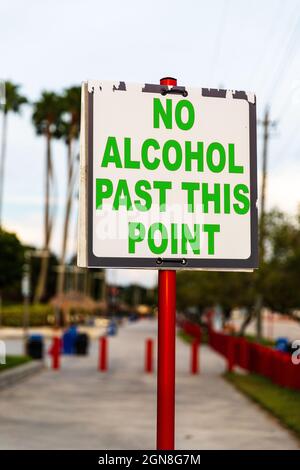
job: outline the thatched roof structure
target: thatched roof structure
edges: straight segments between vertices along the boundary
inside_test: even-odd
[[[90,297],[80,292],[74,291],[69,291],[69,292],[58,295],[54,297],[50,300],[50,304],[55,308],[68,312],[72,310],[83,310],[91,313],[96,311],[105,312],[107,309],[107,303],[104,301],[95,301]]]

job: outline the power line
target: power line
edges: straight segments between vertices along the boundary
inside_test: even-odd
[[[277,148],[276,151],[276,157],[280,156],[285,153],[286,153],[288,147],[289,153],[290,152],[294,149],[295,145],[294,141],[295,142],[298,140],[295,138],[299,136],[299,122],[295,121],[293,126],[290,130],[283,142],[283,144],[279,147],[279,151]],[[287,145],[288,142],[288,146]]]
[[[216,37],[214,51],[212,55],[211,67],[210,74],[210,80],[213,85],[213,82],[215,73],[216,65],[219,61],[220,53],[222,45],[222,38],[224,34],[225,28],[226,23],[228,15],[228,12],[230,8],[231,0],[224,0],[219,22],[218,27],[217,35]]]
[[[256,73],[256,78],[258,85],[260,85],[265,75],[264,69],[265,65],[264,57],[267,52],[267,48],[260,48],[260,52],[261,53],[257,54],[254,66],[250,69],[257,71],[258,67],[258,65],[260,65],[259,70],[259,74]],[[274,18],[270,17],[270,23],[268,29],[266,29],[265,40],[266,40],[270,37],[274,37],[273,32],[273,30],[276,26],[277,29],[277,24],[274,20],[280,12],[282,9],[282,5],[281,0],[279,0],[279,1],[275,7],[273,7],[273,12],[275,12],[274,17]],[[272,44],[274,44],[274,41],[272,41]],[[294,17],[294,13],[293,11],[293,15]],[[278,33],[278,29],[275,30],[277,30]]]
[[[300,22],[300,14],[298,11],[297,19],[294,25],[294,27],[290,35],[283,53],[281,61],[277,65],[277,70],[275,76],[272,74],[272,82],[269,88],[269,93],[268,91],[266,102],[268,103],[272,96],[273,100],[275,95],[274,90],[277,91],[278,85],[280,80],[286,71],[288,63],[292,61],[297,50],[298,43],[297,38],[299,34]]]

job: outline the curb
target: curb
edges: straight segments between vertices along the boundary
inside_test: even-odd
[[[41,360],[36,360],[29,363],[14,367],[14,368],[4,371],[0,373],[0,390],[1,390],[25,379],[41,371],[44,367],[44,362]]]

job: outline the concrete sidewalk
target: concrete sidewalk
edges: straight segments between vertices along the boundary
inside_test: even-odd
[[[147,320],[122,327],[117,337],[109,338],[110,371],[104,374],[97,372],[97,343],[93,342],[90,357],[68,357],[63,359],[63,369],[58,372],[47,370],[12,388],[0,392],[0,449],[155,449],[156,395],[156,376],[143,374],[144,346],[146,337],[156,337],[156,322]],[[272,418],[226,383],[220,375],[224,369],[224,360],[204,346],[201,350],[201,376],[189,376],[189,347],[178,339],[177,346],[176,445],[178,449],[299,449],[298,441]]]

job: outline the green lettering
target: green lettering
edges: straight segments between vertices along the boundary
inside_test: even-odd
[[[197,142],[197,148],[196,152],[191,150],[191,145],[192,145],[190,141],[186,141],[185,144],[185,170],[188,171],[192,171],[192,160],[196,160],[197,162],[197,171],[199,172],[203,172],[203,142]]]
[[[194,224],[193,229],[194,227],[194,234],[192,234],[187,224],[182,224],[182,254],[187,254],[187,244],[188,242],[193,252],[193,254],[195,254],[199,255],[200,253],[200,225],[198,224]]]
[[[243,173],[244,171],[244,170],[243,166],[236,165],[235,162],[235,149],[234,144],[230,143],[228,146],[229,160],[229,173]]]
[[[207,165],[208,167],[212,172],[219,173],[224,170],[224,169],[226,162],[226,156],[224,147],[220,143],[216,142],[213,142],[208,146],[206,158],[207,158]],[[217,152],[219,157],[218,163],[215,163],[214,158],[214,153]]]
[[[226,214],[230,214],[230,184],[226,184],[225,182],[224,187],[224,213]]]
[[[213,193],[209,193],[208,188],[208,183],[202,183],[202,201],[203,213],[208,213],[209,211],[209,202],[213,202],[214,206],[214,210],[212,211],[216,214],[220,213],[221,204],[220,199],[220,184],[215,182],[214,187],[214,191]]]
[[[160,120],[161,118],[166,129],[172,129],[172,101],[171,99],[167,99],[165,100],[165,104],[166,108],[165,109],[163,105],[159,98],[154,98],[153,103],[153,127],[156,128],[160,128]]]
[[[195,191],[200,189],[200,185],[199,183],[189,182],[182,182],[181,187],[183,190],[187,190],[187,195],[188,211],[193,213],[195,209],[194,206],[194,193]]]
[[[129,222],[129,226],[128,224],[129,229],[128,246],[128,250],[131,254],[135,253],[135,247],[136,243],[138,243],[144,240],[145,236],[145,227],[142,223],[138,222]]]
[[[157,223],[153,223],[150,227],[148,233],[148,245],[151,252],[155,254],[161,254],[166,250],[168,242],[168,235],[166,227],[161,223],[159,222]],[[155,236],[155,232],[159,231],[160,237],[161,239],[159,244],[156,244]]]
[[[178,127],[182,130],[188,130],[192,128],[194,124],[195,118],[195,113],[194,108],[191,102],[187,100],[182,100],[177,103],[175,110],[175,120]],[[182,110],[185,108],[187,112],[187,118],[186,122],[183,121],[182,116]]]
[[[178,252],[178,237],[177,224],[172,223],[171,226],[171,253],[173,254],[177,254]]]
[[[180,145],[177,141],[173,140],[169,140],[164,144],[162,156],[164,165],[167,170],[171,171],[175,171],[179,169],[181,165],[182,161],[182,150]],[[175,158],[174,162],[171,162],[170,159],[169,152],[170,154],[170,149],[174,149],[175,153]]]
[[[151,207],[152,203],[152,199],[150,194],[146,191],[151,190],[151,186],[149,182],[145,180],[139,180],[135,185],[135,192],[137,197],[144,201],[143,205],[140,200],[136,200],[134,201],[136,209],[140,211],[148,211]]]
[[[131,138],[126,137],[125,139],[124,137],[124,167],[130,169],[130,168],[135,169],[139,169],[140,167],[140,162],[138,161],[131,160]]]
[[[132,204],[128,187],[127,182],[126,180],[122,179],[118,180],[118,185],[115,194],[115,196],[113,204],[113,210],[118,210],[121,206],[125,206],[127,210],[132,210]]]
[[[108,137],[105,148],[101,166],[104,167],[108,167],[108,164],[114,164],[116,168],[122,168],[122,164],[119,151],[117,142],[115,137]]]
[[[107,179],[102,179],[96,178],[96,209],[102,209],[102,207],[103,199],[106,199],[110,198],[113,192],[113,185],[111,180]]]
[[[208,254],[210,255],[214,255],[215,251],[215,233],[219,233],[220,231],[220,225],[218,224],[204,224],[203,227],[203,231],[207,233],[208,235]]]
[[[236,213],[240,215],[246,215],[250,208],[250,201],[248,196],[245,196],[245,194],[249,194],[249,189],[246,185],[242,184],[237,184],[234,188],[233,193],[235,198],[241,205],[237,203],[233,203],[233,207]]]
[[[167,189],[172,189],[172,184],[171,182],[163,181],[154,181],[153,184],[153,188],[159,190],[159,200],[160,210],[161,212],[165,212],[166,210],[166,193]]]
[[[159,143],[154,139],[149,138],[144,141],[142,147],[141,152],[143,165],[144,165],[146,169],[152,170],[156,170],[158,167],[160,162],[159,158],[155,157],[151,162],[149,159],[148,151],[150,147],[153,147],[157,151],[160,147]]]

